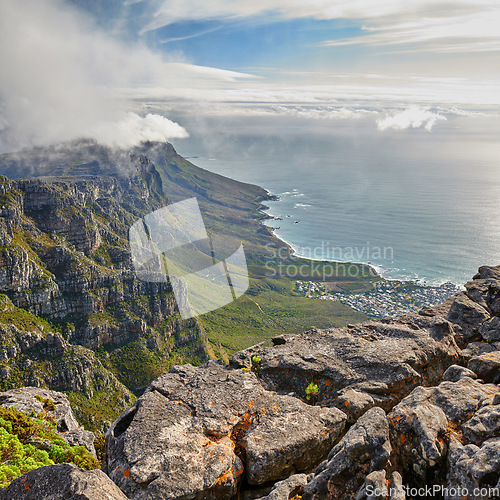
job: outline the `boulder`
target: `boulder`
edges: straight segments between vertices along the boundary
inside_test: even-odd
[[[452,304],[448,313],[447,319],[461,330],[459,335],[461,342],[467,342],[475,337],[478,333],[479,326],[491,317],[491,315],[486,308],[469,298],[466,293],[461,293],[456,296]]]
[[[500,317],[494,316],[488,320],[483,323],[479,329],[479,332],[484,340],[496,342],[500,341]]]
[[[456,365],[452,365],[447,369],[443,375],[442,380],[447,381],[455,382],[465,377],[469,377],[473,379],[477,379],[477,375],[472,371],[462,366]]]
[[[479,342],[475,341],[467,344],[466,348],[462,349],[461,353],[461,357],[463,362],[467,363],[473,358],[480,355],[500,350],[500,342],[494,342],[488,343],[483,341]]]
[[[302,495],[304,488],[307,484],[307,474],[295,474],[284,480],[276,483],[270,493],[266,496],[259,499],[260,500],[288,500],[293,497]]]
[[[500,351],[494,351],[471,358],[468,364],[468,368],[477,374],[482,379],[489,382],[496,383],[500,382]]]
[[[0,393],[0,405],[11,408],[15,408],[29,414],[33,412],[37,417],[41,413],[45,413],[48,417],[57,423],[57,430],[60,432],[65,432],[76,429],[80,427],[74,416],[69,402],[66,396],[62,393],[55,391],[34,387],[23,387]]]
[[[171,372],[156,379],[141,398],[114,422],[106,436],[107,450],[103,469],[127,495],[134,499],[157,498],[182,499],[228,499],[235,495],[239,483],[244,475],[251,486],[287,478],[296,472],[307,472],[324,459],[343,431],[346,418],[344,413],[335,408],[325,408],[308,405],[293,397],[277,395],[264,389],[253,372],[228,369],[213,361],[197,368],[188,365],[174,367]]]
[[[390,481],[387,477],[385,470],[371,472],[366,478],[363,486],[356,495],[355,500],[376,500],[380,499],[395,500],[405,500],[406,496],[402,481],[402,477],[398,472],[394,472],[391,476]]]
[[[470,419],[481,406],[492,403],[494,396],[497,391],[496,386],[481,383],[466,376],[457,382],[442,382],[439,386],[430,388],[418,387],[395,407],[389,415],[390,433],[393,450],[393,462],[397,470],[408,477],[413,482],[428,484],[434,484],[436,474],[440,467],[444,467],[447,450],[447,440],[454,430],[459,429],[461,424]]]
[[[74,429],[64,433],[60,433],[61,437],[69,444],[73,446],[84,446],[91,454],[95,458],[97,457],[95,448],[94,443],[96,437],[93,432],[85,430],[85,429],[81,427],[77,429]]]
[[[391,446],[389,440],[389,427],[385,413],[381,408],[376,407],[367,411],[330,452],[326,461],[316,469],[314,477],[304,489],[303,500],[352,500],[365,483],[365,479],[371,472],[380,471],[386,467],[391,453]]]
[[[123,492],[100,470],[87,471],[70,464],[58,464],[37,468],[17,478],[7,488],[0,488],[0,500],[128,500]]]
[[[499,403],[494,405],[486,405],[479,409],[474,415],[474,416],[462,425],[463,436],[470,442],[476,444],[480,444],[491,437],[500,437],[500,407]],[[498,398],[492,402],[498,401]]]
[[[500,266],[481,266],[478,271],[478,272],[479,273],[474,276],[474,280],[479,279],[491,279],[500,281]]]
[[[444,500],[461,500],[466,497],[476,500],[484,500],[498,497],[498,493],[500,486],[500,437],[486,441],[480,448],[474,444],[464,445],[456,439],[450,440],[450,450],[448,456],[448,471],[445,485],[449,492],[445,491]],[[492,495],[488,494],[489,488],[496,489],[496,496],[491,489]],[[479,490],[479,494],[473,495],[474,490]],[[481,489],[485,494],[481,495]]]
[[[280,337],[280,342],[272,347],[251,348],[232,355],[231,364],[237,367],[250,367],[252,355],[260,355],[259,376],[268,388],[282,394],[292,394],[304,399],[307,386],[313,381],[319,387],[318,402],[330,406],[338,405],[340,396],[343,411],[348,411],[351,420],[374,404],[388,410],[419,385],[431,385],[439,382],[445,369],[458,361],[460,354],[454,340],[454,332],[451,324],[440,316],[431,317],[414,314],[384,322],[372,321],[344,328],[321,330],[312,330],[301,335]],[[354,390],[352,402],[346,398],[346,390]]]
[[[369,393],[362,392],[352,389],[342,389],[334,402],[334,406],[345,412],[347,416],[347,423],[352,424],[356,422],[361,415],[371,408],[376,405],[375,401]]]

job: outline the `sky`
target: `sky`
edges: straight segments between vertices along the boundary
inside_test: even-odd
[[[247,127],[262,131],[280,128],[319,127],[325,134],[343,127],[354,127],[375,134],[420,133],[433,134],[443,129],[469,137],[481,135],[494,141],[500,130],[500,5],[497,0],[348,0],[214,0],[0,0],[0,152],[91,136],[111,146],[127,147],[146,139],[180,141],[209,129],[212,137],[214,123],[222,128]]]

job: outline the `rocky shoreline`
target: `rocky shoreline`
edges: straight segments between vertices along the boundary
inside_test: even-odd
[[[227,367],[213,360],[197,368],[190,365],[177,366],[154,381],[143,395],[113,423],[106,436],[106,451],[101,472],[81,470],[73,466],[47,466],[28,472],[0,492],[0,498],[51,499],[53,478],[74,498],[159,499],[297,499],[316,500],[441,498],[448,500],[497,498],[500,477],[500,267],[483,267],[463,291],[440,305],[395,318],[328,330],[312,330],[301,335],[275,337],[272,348],[261,344],[235,354]],[[305,391],[312,384],[314,397]],[[21,487],[30,483],[29,493]]]

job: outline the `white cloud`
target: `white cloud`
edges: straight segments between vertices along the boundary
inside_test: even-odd
[[[378,129],[383,131],[391,129],[396,130],[403,130],[411,128],[418,128],[423,127],[430,132],[436,123],[442,120],[446,120],[445,116],[433,112],[428,109],[415,105],[413,105],[403,111],[394,113],[381,119],[377,120],[377,125]]]
[[[109,146],[123,148],[131,147],[146,141],[161,142],[176,138],[185,138],[189,135],[185,129],[177,123],[173,122],[162,116],[155,114],[148,114],[143,118],[134,113],[130,112],[125,115],[123,119],[117,122],[100,123],[86,132],[87,137],[92,137]]]
[[[497,0],[444,0],[440,3],[433,0],[412,0],[411,5],[400,0],[338,0],[334,2],[330,0],[318,0],[306,2],[302,0],[255,0],[251,2],[230,0],[164,0],[144,31],[151,30],[180,21],[195,20],[226,20],[257,17],[264,22],[276,20],[300,18],[329,19],[355,19],[364,23],[363,29],[369,34],[338,40],[324,41],[323,46],[343,46],[363,44],[379,45],[418,44],[434,42],[427,50],[443,52],[484,51],[500,50],[500,9]]]
[[[181,59],[168,61],[141,44],[128,45],[113,38],[97,28],[88,17],[65,4],[63,0],[0,0],[0,66],[2,73],[0,80],[0,152],[36,145],[48,144],[100,133],[114,143],[131,143],[133,130],[137,135],[138,140],[142,137],[155,137],[162,140],[183,136],[187,131],[163,117],[141,117],[128,114],[129,104],[117,88],[178,87],[209,87],[217,82],[231,82],[251,76],[234,72],[190,65]]]
[[[369,34],[346,39],[326,41],[320,44],[324,46],[348,46],[364,44],[384,46],[405,45],[416,45],[422,49],[426,47],[434,52],[486,52],[500,49],[500,32],[497,28],[500,24],[500,8],[496,5],[483,5],[483,9],[478,12],[470,12],[454,16],[452,11],[448,17],[436,16],[427,16],[415,17],[410,15],[402,23],[400,18],[392,19],[372,20],[362,29]]]
[[[401,14],[408,12],[408,5],[398,0],[380,0],[376,2],[372,0],[323,0],[306,1],[302,0],[255,0],[251,2],[240,0],[213,0],[209,2],[202,0],[164,0],[147,29],[153,29],[180,21],[198,19],[226,19],[265,15],[270,19],[283,18],[314,18],[318,19],[357,18],[361,19]],[[413,0],[411,10],[415,10],[421,7],[431,8],[435,0]],[[444,2],[452,5],[457,2]],[[472,0],[465,3],[473,4]],[[477,0],[481,4],[485,1]]]

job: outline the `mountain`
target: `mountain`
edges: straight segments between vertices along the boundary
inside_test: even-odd
[[[364,319],[364,315],[341,304],[328,304],[293,295],[293,279],[265,277],[269,246],[282,247],[281,258],[284,263],[301,264],[261,221],[264,217],[262,204],[269,196],[263,188],[238,182],[198,168],[177,154],[170,144],[149,143],[130,150],[112,150],[88,140],[0,156],[0,218],[0,287],[3,309],[0,313],[0,389],[7,390],[24,384],[65,391],[76,406],[77,417],[90,429],[99,430],[146,388],[152,380],[175,364],[190,363],[199,364],[210,358],[226,359],[237,350],[279,333],[297,333],[310,326],[337,326]],[[149,283],[138,280],[133,270],[127,231],[139,218],[170,203],[196,196],[209,234],[214,237],[223,234],[229,253],[243,242],[249,268],[251,285],[248,294],[226,308],[198,318],[181,320],[170,283]]]

